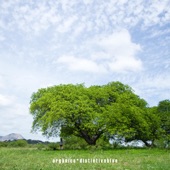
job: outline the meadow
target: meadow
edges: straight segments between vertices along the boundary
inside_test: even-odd
[[[40,150],[33,148],[3,148],[3,146],[0,150],[0,169],[3,170],[62,170],[170,170],[170,150],[160,149],[123,149],[97,150],[93,149],[87,150],[55,150],[57,151]],[[77,160],[84,159],[82,160],[89,159],[99,159],[97,160],[108,159],[106,158],[117,160],[117,163],[97,163],[99,162],[94,163],[90,162],[91,163],[81,163]],[[76,163],[54,163],[52,162],[63,158],[64,159],[76,160]]]

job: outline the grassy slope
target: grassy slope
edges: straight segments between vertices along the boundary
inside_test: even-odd
[[[30,149],[0,148],[0,169],[3,170],[52,170],[56,169],[67,170],[71,169],[78,170],[84,169],[93,170],[91,169],[98,170],[103,170],[105,169],[116,170],[169,170],[170,166],[170,150],[148,149],[137,149],[103,150],[74,150],[49,151],[43,151]],[[58,158],[73,158],[77,159],[84,158],[86,159],[91,158],[104,158],[102,159],[108,158],[117,159],[118,163],[111,164],[111,163],[86,163],[60,164],[52,163],[53,159],[57,159]]]

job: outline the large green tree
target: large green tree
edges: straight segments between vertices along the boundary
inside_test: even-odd
[[[47,136],[66,136],[73,135],[84,139],[87,143],[91,145],[95,145],[98,139],[103,136],[109,136],[112,134],[123,135],[128,139],[132,139],[139,138],[145,141],[149,139],[149,124],[148,120],[153,119],[149,117],[147,110],[147,104],[144,100],[139,98],[128,85],[125,85],[119,82],[111,82],[106,85],[100,86],[91,86],[87,88],[82,84],[74,85],[70,84],[66,85],[59,85],[51,87],[40,89],[32,95],[30,105],[30,111],[33,116],[33,131],[40,130]],[[148,132],[146,140],[145,138],[145,132]]]

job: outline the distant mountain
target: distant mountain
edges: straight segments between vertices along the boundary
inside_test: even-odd
[[[11,134],[4,136],[0,136],[0,141],[11,141],[15,140],[24,139],[22,135],[14,133],[11,133]]]
[[[28,144],[47,144],[51,143],[48,141],[42,142],[44,141],[39,140],[25,139],[22,135],[14,133],[11,133],[11,134],[4,136],[0,136],[0,142],[7,141],[14,141],[22,139],[23,140],[27,141]]]
[[[14,141],[22,139],[22,140],[26,140],[28,144],[47,144],[51,143],[47,141],[44,142],[40,140],[25,139],[22,135],[14,133],[11,133],[11,134],[4,136],[0,136],[0,142],[7,141]]]

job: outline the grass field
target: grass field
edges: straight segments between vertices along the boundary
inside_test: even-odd
[[[104,150],[65,150],[49,151],[33,149],[25,148],[0,148],[0,169],[3,170],[62,170],[104,170],[108,169],[113,170],[170,170],[170,150],[152,149],[126,149]],[[85,162],[85,159],[98,159],[98,161],[102,159],[116,159],[119,161],[116,163],[81,163],[78,161],[82,158]],[[53,160],[61,159],[65,159],[76,160],[76,163],[53,163]]]

